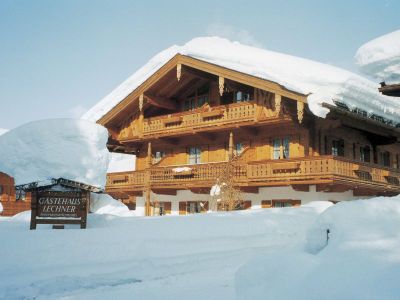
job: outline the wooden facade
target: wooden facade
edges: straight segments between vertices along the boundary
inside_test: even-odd
[[[15,188],[14,178],[4,173],[0,172],[0,202],[3,208],[3,211],[0,215],[3,216],[11,216],[21,212],[30,210],[31,202],[31,193],[16,193]]]
[[[400,193],[400,148],[397,141],[400,136],[400,131],[397,127],[359,112],[350,110],[343,105],[332,106],[326,105],[330,112],[325,119],[317,117],[308,110],[307,96],[289,90],[279,84],[178,54],[97,122],[108,128],[110,136],[108,146],[110,151],[136,154],[136,172],[108,173],[106,191],[117,197],[144,197],[146,201],[146,214],[150,215],[155,210],[160,211],[150,193],[175,196],[178,190],[189,190],[195,194],[207,194],[222,170],[222,166],[227,160],[231,150],[238,158],[235,173],[237,184],[245,193],[257,193],[259,188],[290,186],[295,190],[307,192],[312,185],[320,192],[333,193],[352,191],[355,196],[394,195]],[[263,207],[279,205],[284,198],[265,200]],[[183,214],[188,204],[183,202],[179,204],[179,212]],[[285,199],[297,206],[299,199]],[[168,204],[163,204],[162,210],[168,215]],[[233,149],[229,149],[230,138],[233,143]]]

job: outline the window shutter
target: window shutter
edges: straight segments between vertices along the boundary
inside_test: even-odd
[[[186,209],[187,203],[185,202],[179,202],[179,214],[182,215],[186,215]]]
[[[164,202],[165,215],[166,214],[171,214],[171,202]]]

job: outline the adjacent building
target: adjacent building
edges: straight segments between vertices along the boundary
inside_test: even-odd
[[[25,193],[24,191],[20,191],[16,192],[14,178],[0,171],[0,202],[3,208],[3,212],[0,212],[0,216],[11,216],[16,214],[20,212],[30,210],[31,201],[31,197],[30,193]]]

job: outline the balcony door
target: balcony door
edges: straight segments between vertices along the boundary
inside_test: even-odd
[[[201,160],[201,151],[199,147],[191,147],[188,149],[189,155],[189,164],[200,164]]]

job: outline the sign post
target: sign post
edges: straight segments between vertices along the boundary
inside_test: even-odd
[[[31,224],[30,229],[36,229],[36,224],[79,224],[82,229],[86,228],[88,204],[90,197],[90,192],[84,191],[36,191],[32,196],[31,209],[32,207],[31,218]]]
[[[63,228],[63,224],[79,224],[81,229],[86,228],[87,222],[87,215],[89,210],[91,193],[102,193],[102,189],[79,182],[62,178],[53,179],[49,182],[35,182],[23,185],[15,186],[17,190],[29,191],[32,195],[31,206],[31,215],[30,230],[36,229],[38,224],[51,224],[60,226],[53,226],[53,228]]]

